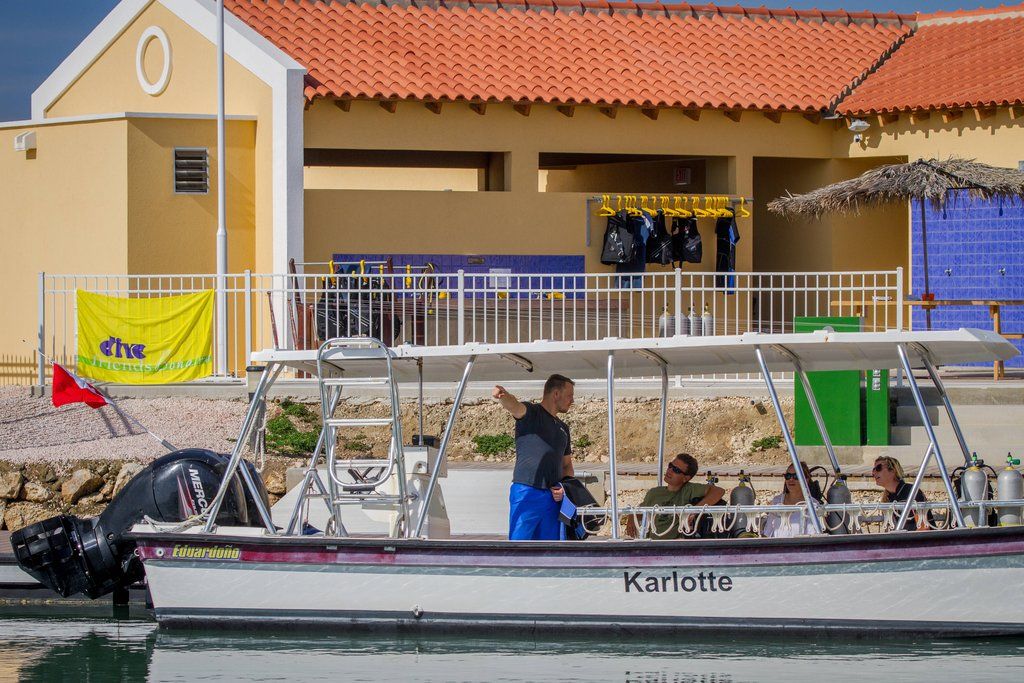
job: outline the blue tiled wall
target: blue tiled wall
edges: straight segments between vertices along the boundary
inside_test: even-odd
[[[926,217],[930,287],[936,299],[984,299],[991,300],[1024,299],[1024,204],[1020,199],[985,202],[971,199],[962,192],[953,195],[944,210],[925,205]],[[972,307],[940,307],[932,310],[932,329],[954,329],[962,327],[993,328],[987,307]],[[912,205],[912,294],[918,298],[924,291],[921,207],[919,201]],[[1002,328],[1004,332],[1024,332],[1024,307],[1003,307],[1002,312]],[[913,329],[925,329],[925,312],[916,306],[913,313]],[[1019,356],[1008,362],[1009,366],[1024,367],[1024,357]],[[1020,341],[1014,343],[1021,349]]]

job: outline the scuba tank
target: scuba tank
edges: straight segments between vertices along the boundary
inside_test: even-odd
[[[691,335],[691,329],[689,315],[691,309],[687,308],[687,313],[681,316],[680,327],[680,335]]]
[[[731,490],[728,503],[732,506],[747,506],[754,505],[756,500],[756,495],[751,483],[750,476],[745,474],[741,469],[739,477],[739,483]],[[731,524],[727,525],[729,529],[729,536],[735,538],[747,532],[748,518],[746,513],[737,513]]]
[[[669,314],[667,306],[666,305],[658,319],[658,337],[670,337],[675,335],[675,316]]]
[[[1014,459],[1008,452],[1005,468],[998,474],[996,500],[1019,500],[1024,498],[1024,476],[1014,467],[1020,464],[1020,459]],[[1022,507],[998,507],[999,526],[1016,526],[1021,524]]]
[[[852,503],[852,495],[847,483],[847,476],[840,473],[833,484],[827,489],[826,498],[827,503],[836,505]],[[829,534],[838,535],[849,534],[849,515],[845,512],[828,512],[826,518],[827,530]]]
[[[704,307],[704,311],[701,319],[702,325],[702,336],[712,336],[715,334],[714,323],[714,319],[710,311],[707,302]]]
[[[988,486],[988,476],[984,469],[984,462],[978,458],[977,453],[973,453],[971,463],[963,472],[961,478],[961,502],[969,502],[987,499],[986,493]],[[981,526],[982,512],[978,509],[964,510],[964,517],[968,528]]]
[[[690,334],[693,336],[702,336],[702,320],[692,306],[689,310],[688,318]]]

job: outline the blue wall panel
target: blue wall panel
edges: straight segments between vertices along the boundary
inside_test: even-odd
[[[559,291],[569,298],[582,297],[586,281],[581,277],[557,277],[562,274],[577,274],[585,272],[585,257],[581,255],[492,255],[424,254],[410,254],[336,253],[331,257],[334,262],[353,263],[361,260],[372,261],[383,261],[391,257],[395,273],[403,273],[406,265],[421,266],[429,262],[434,264],[438,273],[455,273],[460,269],[469,274],[488,274],[493,269],[508,269],[512,275],[518,274],[554,276],[546,277],[535,276],[516,280],[514,285],[529,291],[509,294],[511,298],[538,296],[540,291]],[[490,298],[497,295],[498,288],[493,291],[478,292],[473,296]]]
[[[980,299],[991,300],[1024,299],[1024,202],[1018,199],[987,202],[969,199],[963,191],[953,195],[945,209],[937,209],[925,204],[930,287],[936,299]],[[972,307],[939,307],[932,311],[932,329],[956,329],[962,327],[993,328],[987,307]],[[919,297],[925,292],[923,258],[921,210],[920,202],[912,205],[912,296]],[[1002,328],[1004,332],[1024,332],[1024,307],[1002,308]],[[915,329],[925,329],[925,311],[914,306],[913,323]],[[1024,367],[1024,357],[1019,356],[1008,362],[1009,366]],[[1017,341],[1018,350],[1022,348],[1021,342]]]

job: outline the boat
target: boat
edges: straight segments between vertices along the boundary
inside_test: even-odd
[[[265,367],[215,495],[185,522],[148,519],[134,525],[127,537],[143,567],[157,621],[164,627],[285,628],[299,626],[402,630],[607,631],[669,633],[686,630],[969,635],[1024,634],[1024,616],[1006,591],[1024,580],[1024,526],[987,527],[988,511],[1021,512],[1024,500],[959,500],[914,373],[922,370],[942,398],[966,462],[971,454],[936,367],[1007,359],[1017,354],[1013,346],[993,332],[969,329],[928,332],[838,332],[827,330],[804,334],[769,334],[459,345],[446,347],[390,346],[369,338],[334,339],[313,350],[263,350],[253,357]],[[829,370],[902,369],[930,440],[912,489],[917,492],[929,462],[937,467],[948,499],[924,503],[854,503],[837,495],[811,511],[804,505],[644,508],[619,505],[616,475],[615,381],[661,375],[659,467],[664,464],[667,391],[669,375],[732,372],[761,373],[803,491],[809,491],[775,386],[775,373],[791,373],[805,388],[841,494],[845,481],[806,373]],[[609,502],[579,510],[585,520],[606,520],[609,536],[580,540],[512,542],[501,536],[452,533],[443,509],[440,479],[444,478],[448,445],[469,380],[495,383],[544,377],[556,372],[579,379],[604,379],[608,391]],[[277,524],[243,455],[266,393],[285,369],[318,378],[324,426],[286,523]],[[644,523],[654,514],[710,515],[720,528],[742,518],[751,530],[765,511],[795,512],[806,515],[815,533],[793,538],[756,537],[656,540],[622,538],[619,521],[630,515]],[[422,382],[456,381],[455,398],[438,447],[406,444],[399,419],[399,384],[419,383],[422,426]],[[335,418],[342,392],[371,382],[383,384],[390,397],[391,417]],[[391,444],[384,458],[355,460],[337,445],[341,431],[373,425],[391,430]],[[223,523],[221,507],[235,496],[243,485],[255,511],[248,525]],[[942,513],[946,530],[901,531],[908,514],[929,509]],[[862,515],[883,508],[886,531],[856,534]],[[360,531],[345,524],[368,514],[384,521],[375,532]],[[311,508],[329,521],[324,530],[310,528]]]

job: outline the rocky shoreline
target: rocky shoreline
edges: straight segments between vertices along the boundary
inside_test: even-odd
[[[98,515],[129,481],[145,467],[146,463],[138,461],[89,460],[60,463],[33,463],[25,464],[0,461],[0,529],[16,530],[33,523],[61,514],[69,514],[86,517]],[[300,463],[291,458],[268,457],[262,476],[272,504],[285,493],[285,469]]]

